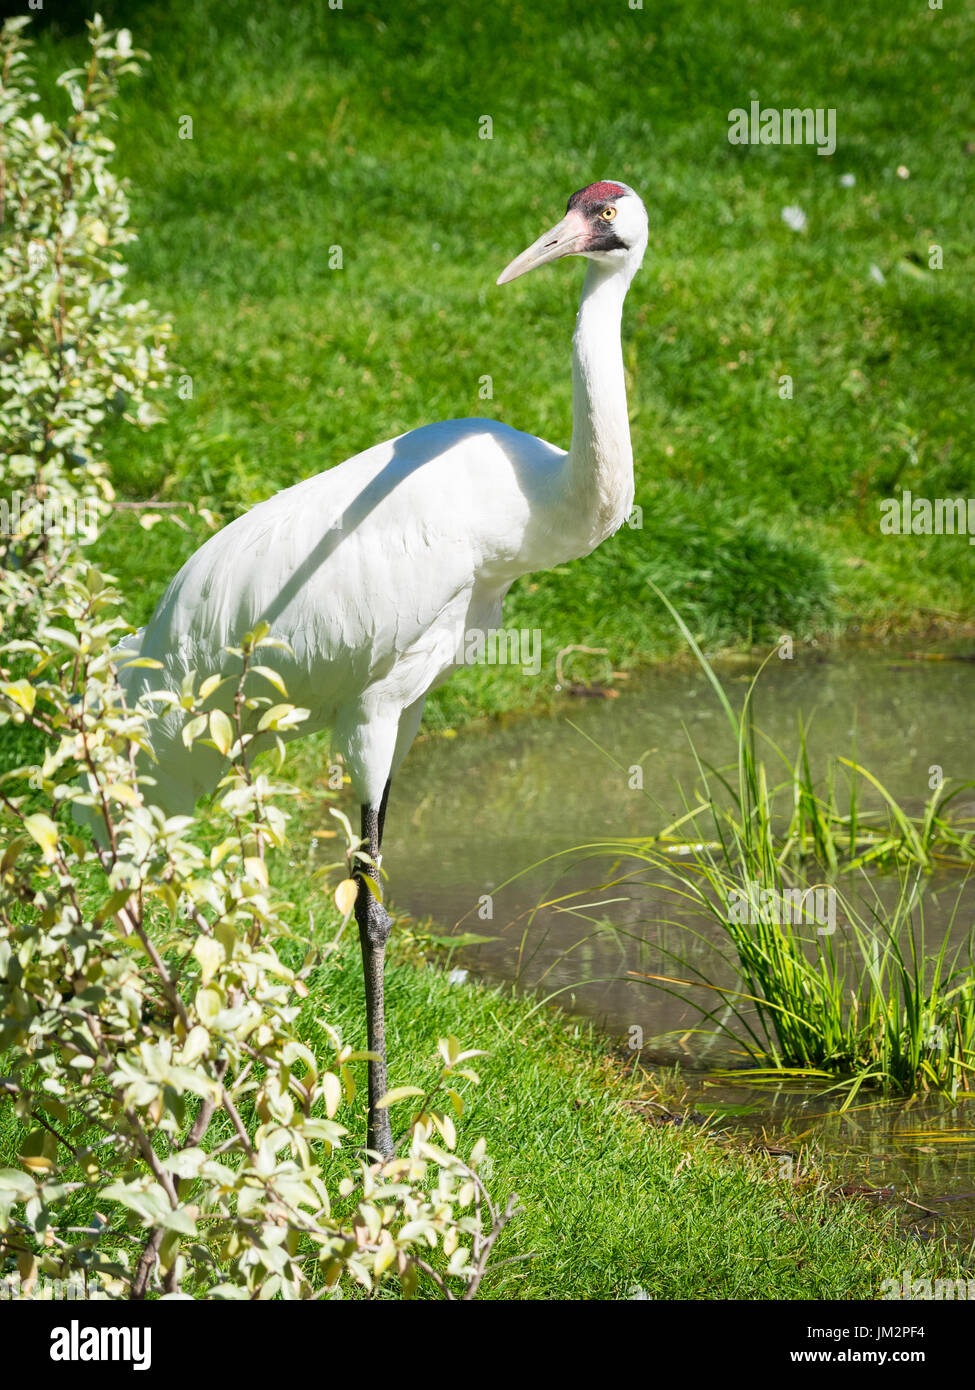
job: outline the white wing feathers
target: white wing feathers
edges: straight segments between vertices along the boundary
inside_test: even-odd
[[[222,529],[191,556],[166,590],[148,626],[120,647],[119,658],[140,653],[163,662],[166,675],[136,667],[122,674],[130,698],[165,683],[176,689],[184,674],[232,669],[224,652],[262,619],[292,646],[293,656],[274,649],[270,663],[282,674],[291,701],[312,711],[301,733],[329,726],[353,744],[350,734],[365,718],[389,726],[377,732],[381,750],[394,739],[402,717],[452,666],[470,616],[496,612],[513,578],[548,563],[531,528],[541,501],[552,494],[563,452],[493,421],[465,420],[428,426],[384,443],[274,496]],[[183,810],[220,778],[220,759],[201,747],[188,753],[179,737],[183,718],[170,715],[152,733],[162,803]],[[390,771],[358,766],[349,768],[363,795]]]

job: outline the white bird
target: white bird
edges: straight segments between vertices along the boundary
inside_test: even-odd
[[[147,626],[124,643],[118,657],[140,655],[163,663],[165,685],[178,690],[185,674],[226,670],[226,651],[263,620],[292,648],[275,653],[274,665],[286,684],[289,700],[311,712],[296,734],[329,728],[360,804],[363,845],[378,866],[390,783],[415,738],[426,695],[458,666],[467,636],[500,628],[502,600],[517,577],[586,555],[621,526],[633,506],[634,481],[620,334],[623,299],[648,245],[648,219],[643,203],[630,187],[603,180],[572,194],[565,217],[508,265],[496,281],[500,285],[559,257],[577,255],[589,259],[573,341],[573,428],[569,451],[500,423],[482,419],[451,420],[418,428],[367,450],[268,499],[213,536],[187,561],[168,587]],[[364,967],[369,1050],[380,1059],[369,1063],[369,1148],[385,1157],[393,1150],[388,1110],[375,1107],[387,1089],[383,997],[384,953],[392,919],[361,878],[356,907]],[[152,724],[155,787],[145,795],[169,813],[191,811],[198,797],[214,788],[227,767],[218,750],[197,743],[187,750],[180,735],[186,715],[175,709]],[[131,702],[160,685],[159,672],[130,666],[119,673]]]

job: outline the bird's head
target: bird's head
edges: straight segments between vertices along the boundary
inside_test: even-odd
[[[513,260],[498,277],[497,284],[504,284],[541,265],[566,256],[577,255],[611,264],[630,279],[639,267],[648,242],[648,218],[643,202],[631,188],[616,181],[599,181],[579,190],[570,197],[564,218]]]

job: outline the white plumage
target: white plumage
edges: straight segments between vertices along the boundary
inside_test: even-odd
[[[376,803],[414,740],[426,693],[450,674],[467,632],[500,627],[502,600],[515,578],[586,554],[624,521],[632,503],[633,483],[619,334],[622,298],[646,245],[646,219],[640,199],[623,185],[594,185],[593,189],[618,188],[612,232],[619,241],[624,222],[635,235],[635,245],[592,252],[575,341],[575,425],[570,453],[497,422],[476,419],[447,421],[413,430],[275,495],[223,529],[191,557],[171,582],[147,626],[123,650],[159,660],[173,689],[191,669],[201,677],[228,666],[224,651],[263,619],[291,645],[293,656],[276,650],[272,662],[286,683],[289,701],[312,711],[298,735],[330,727],[360,803]],[[199,743],[186,750],[180,735],[185,716],[176,711],[153,726],[155,799],[168,811],[190,812],[197,798],[212,789],[224,769],[221,755]],[[158,673],[130,667],[121,673],[129,699],[160,684]],[[513,276],[546,259],[547,244],[563,242],[554,229],[519,258]],[[569,213],[569,233],[591,235],[586,212]]]
[[[388,783],[414,740],[426,694],[452,671],[467,635],[500,627],[503,596],[517,577],[586,554],[623,523],[633,502],[633,474],[620,337],[622,302],[648,242],[644,204],[627,185],[600,181],[572,195],[565,218],[506,267],[498,284],[563,255],[584,255],[589,261],[573,344],[573,433],[569,452],[496,422],[474,419],[448,421],[413,430],[281,492],[230,524],[193,555],[171,582],[147,626],[119,649],[120,676],[130,702],[162,684],[178,690],[183,676],[237,670],[224,653],[262,620],[293,649],[274,652],[271,663],[285,681],[289,701],[312,712],[296,734],[330,728],[363,809],[363,839],[378,862]],[[181,735],[186,714],[174,709],[152,726],[156,787],[147,794],[168,812],[186,812],[217,783],[226,766],[221,754],[199,742],[186,750]],[[356,906],[365,963],[370,1049],[384,1060],[370,1063],[370,1147],[384,1155],[391,1151],[388,1112],[375,1104],[386,1088],[381,962],[391,920],[362,882]],[[121,661],[137,653],[161,662],[165,674]]]
[[[580,553],[565,516],[563,529],[553,531],[554,501],[566,455],[548,444],[492,421],[458,420],[427,426],[382,444],[274,496],[224,528],[191,557],[169,586],[138,642],[140,654],[161,661],[173,689],[190,669],[203,676],[230,664],[222,652],[263,619],[291,645],[293,655],[277,650],[267,658],[284,679],[290,701],[311,711],[299,734],[331,727],[361,803],[376,801],[413,740],[426,693],[451,671],[466,631],[499,626],[502,599],[516,576]],[[175,712],[154,728],[159,801],[169,810],[189,811],[198,796],[211,789],[223,766],[218,754],[201,746],[186,750],[180,736],[184,715]],[[130,667],[122,673],[130,699],[160,684],[158,672]]]

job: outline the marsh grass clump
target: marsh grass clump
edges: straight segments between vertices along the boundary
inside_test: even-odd
[[[752,697],[761,672],[750,683],[741,711],[736,713],[719,679],[680,614],[658,590],[713,688],[735,738],[736,760],[729,770],[697,762],[699,786],[680,819],[646,839],[609,840],[583,847],[615,861],[603,887],[648,886],[662,890],[718,928],[719,944],[682,921],[679,925],[714,952],[715,972],[695,963],[701,952],[667,952],[680,976],[629,972],[629,977],[680,994],[743,1049],[753,1066],[811,1079],[831,1080],[845,1090],[847,1105],[867,1082],[895,1092],[969,1090],[975,1066],[975,983],[972,976],[972,930],[950,945],[975,855],[971,823],[949,815],[952,802],[973,783],[944,783],[933,791],[920,814],[907,813],[875,775],[852,760],[836,759],[822,785],[814,773],[803,728],[792,760],[771,743],[776,765],[771,774],[759,751],[762,738],[753,718]],[[958,876],[958,896],[949,922],[934,942],[925,931],[924,888],[935,867]],[[714,983],[719,964],[738,978],[735,989]],[[702,989],[718,997],[713,1008],[699,1002]],[[864,804],[864,786],[873,791],[872,805]]]

